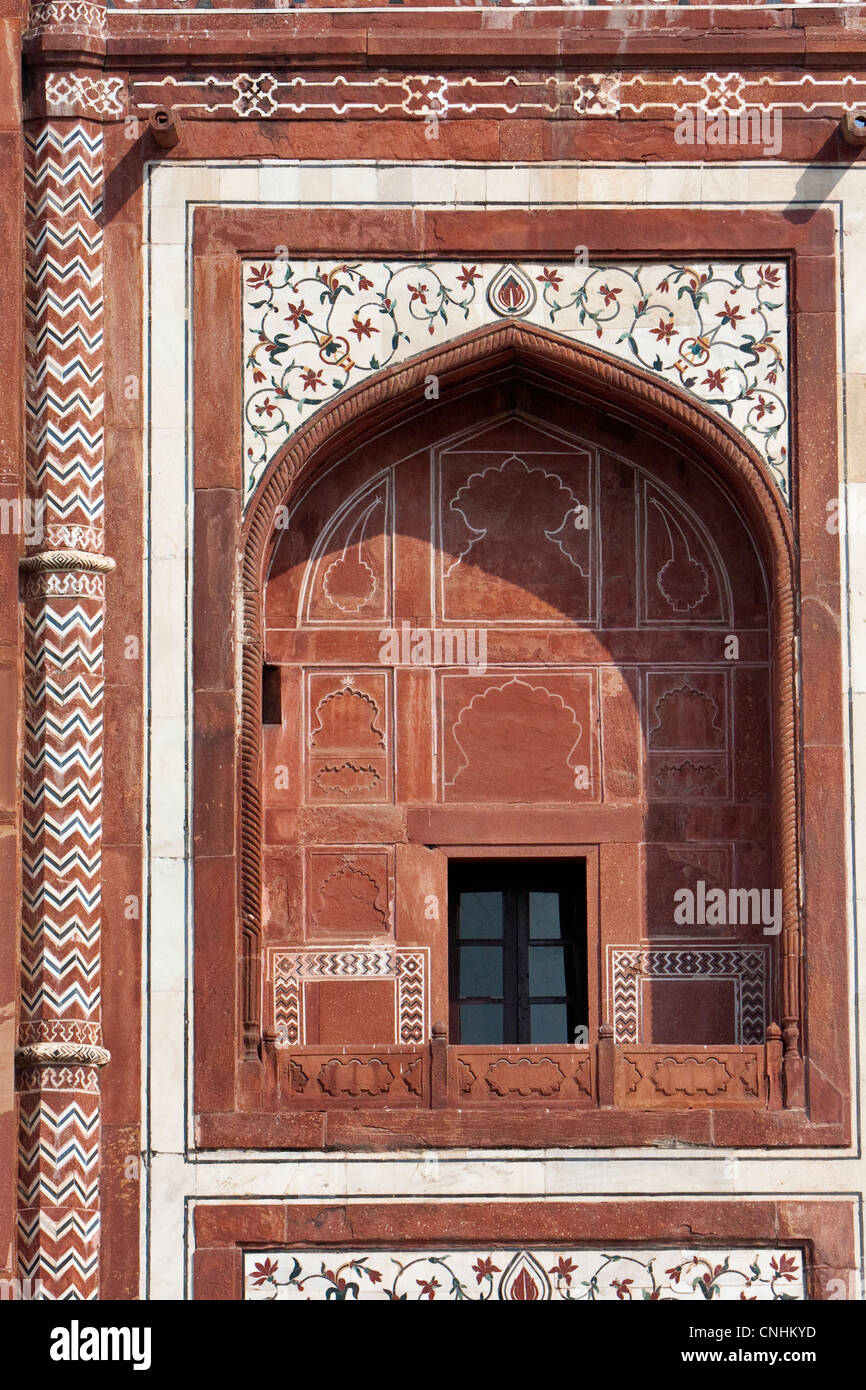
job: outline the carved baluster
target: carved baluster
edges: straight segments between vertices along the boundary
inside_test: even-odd
[[[777,1024],[771,1023],[768,1027],[766,1037],[766,1067],[768,1083],[768,1108],[772,1110],[782,1108],[782,1058],[783,1050],[781,1030]]]
[[[443,1022],[434,1022],[432,1027],[431,1050],[431,1108],[436,1109],[448,1108],[449,1101],[448,1090],[448,1044],[447,1025]]]
[[[607,1023],[602,1023],[598,1031],[597,1062],[598,1092],[598,1102],[600,1107],[612,1107],[615,1103],[615,1063],[616,1053],[613,1027]]]

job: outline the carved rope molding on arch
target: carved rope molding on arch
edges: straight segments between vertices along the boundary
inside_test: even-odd
[[[422,402],[426,378],[433,372],[444,386],[472,378],[479,386],[487,376],[506,367],[542,367],[549,377],[577,392],[590,393],[596,407],[601,387],[606,410],[643,427],[658,428],[682,448],[712,465],[731,486],[765,549],[764,558],[772,575],[775,775],[775,826],[783,904],[780,989],[784,1043],[785,1105],[790,1108],[804,1105],[803,1064],[801,1054],[801,964],[795,644],[795,575],[793,527],[781,496],[761,459],[736,431],[692,402],[683,392],[634,367],[538,327],[512,321],[487,327],[383,372],[348,391],[313,416],[269,466],[252,501],[241,536],[240,576],[243,620],[241,727],[241,889],[244,983],[243,1046],[246,1057],[255,1057],[260,1041],[259,989],[262,829],[260,781],[262,628],[264,584],[274,547],[276,511],[320,462],[325,451],[330,458],[380,429],[386,417],[392,427]]]

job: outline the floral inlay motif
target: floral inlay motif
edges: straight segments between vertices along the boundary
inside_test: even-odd
[[[664,1301],[801,1301],[805,1296],[802,1252],[798,1250],[542,1250],[488,1248],[444,1253],[437,1250],[364,1251],[314,1250],[245,1253],[245,1297],[252,1300],[345,1301],[378,1299],[392,1301]]]
[[[298,428],[323,405],[375,373],[485,325],[511,318],[547,329],[637,365],[671,383],[735,427],[762,456],[786,500],[789,492],[786,266],[772,262],[633,263],[609,265],[467,261],[380,262],[271,259],[243,261],[245,485],[248,500],[269,461]]]

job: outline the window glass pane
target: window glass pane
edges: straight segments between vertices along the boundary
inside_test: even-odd
[[[550,947],[530,946],[529,955],[529,992],[531,997],[546,996],[564,996],[569,993],[566,983],[564,952],[563,947]]]
[[[461,998],[472,997],[503,997],[503,952],[501,946],[490,946],[461,946],[460,951],[460,977],[459,990]]]
[[[462,938],[501,938],[503,930],[503,913],[502,902],[503,896],[501,892],[482,892],[464,891],[460,893],[459,933]]]
[[[551,1043],[567,1044],[573,1041],[568,1035],[568,1012],[566,1004],[531,1004],[530,1009],[531,1043]]]
[[[551,938],[556,939],[560,937],[559,893],[554,892],[542,892],[530,891],[529,896],[530,938]]]
[[[461,1041],[466,1044],[502,1043],[503,1038],[503,1006],[499,1004],[469,1004],[465,1003],[460,1005],[460,1025]]]

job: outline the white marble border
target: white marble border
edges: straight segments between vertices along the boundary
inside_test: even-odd
[[[857,1203],[866,1186],[866,1167],[856,1155],[793,1153],[725,1155],[678,1150],[676,1158],[649,1151],[579,1152],[355,1156],[222,1153],[195,1154],[190,1108],[193,1020],[187,1013],[192,956],[188,789],[181,774],[188,765],[191,707],[188,637],[190,618],[191,343],[187,331],[194,208],[203,204],[230,206],[565,207],[649,205],[724,208],[827,204],[837,209],[843,267],[866,264],[866,169],[741,162],[735,165],[468,165],[209,161],[148,165],[145,204],[145,332],[147,351],[144,429],[151,501],[145,579],[147,601],[149,718],[144,976],[148,990],[144,1098],[145,1143],[150,1155],[145,1187],[142,1294],[152,1298],[183,1297],[190,1253],[189,1223],[194,1200],[269,1197],[364,1200],[374,1195],[394,1200],[626,1194],[850,1195]],[[866,298],[855,293],[845,302],[840,408],[847,395],[853,450],[842,474],[866,494]],[[852,603],[846,618],[846,683],[854,735],[860,744],[866,734],[866,543],[844,545]],[[866,757],[860,757],[852,791],[866,797]],[[863,829],[856,840],[861,884],[866,880]],[[853,932],[853,881],[849,876],[848,907]]]

